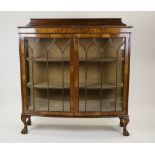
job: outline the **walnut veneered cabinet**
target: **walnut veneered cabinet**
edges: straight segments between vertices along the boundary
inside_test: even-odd
[[[111,19],[107,18],[108,19],[31,19],[29,25],[18,27],[19,37],[20,60],[21,70],[21,81],[22,103],[22,110],[21,119],[24,124],[24,129],[20,132],[23,134],[27,134],[27,125],[31,125],[31,116],[65,117],[118,117],[120,120],[120,126],[123,127],[123,135],[128,136],[129,134],[126,128],[129,121],[128,110],[129,71],[130,55],[130,36],[132,27],[122,23],[120,18]]]

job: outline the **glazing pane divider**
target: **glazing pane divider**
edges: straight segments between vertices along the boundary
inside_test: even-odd
[[[102,66],[103,68],[102,61],[102,55],[101,58],[101,82],[100,95],[100,111],[102,111],[102,95],[103,97],[102,92],[103,94],[102,89],[103,79],[102,81],[103,77],[103,70]]]
[[[32,95],[33,105],[33,109],[35,112],[35,105],[34,92],[34,69],[33,56],[33,50],[32,52],[32,83],[33,89],[32,87],[33,91]]]
[[[62,59],[62,67],[61,65],[62,69],[62,111],[64,111],[64,68],[63,55],[63,51],[61,51],[62,53],[61,57]]]
[[[73,106],[74,116],[78,111],[79,113],[79,106],[80,108],[79,103],[79,55],[78,51],[79,45],[79,39],[74,33],[73,40],[73,42],[72,46],[73,44],[72,48],[73,47],[71,51],[72,55],[71,58],[72,58],[71,62],[72,60],[72,67],[71,72],[72,70],[73,81],[72,86],[71,84],[73,91],[74,89],[73,93],[71,90],[72,94],[72,97],[71,95],[72,99],[73,103],[72,102]]]
[[[116,82],[115,95],[115,103],[114,101],[115,105],[115,113],[117,109],[116,110],[117,98],[117,76],[118,62],[118,52],[119,48],[116,52],[116,78],[115,76]]]
[[[49,110],[49,70],[48,57],[48,50],[46,53],[46,65],[47,77],[46,76],[47,80],[47,93],[48,107],[48,112]]]
[[[89,51],[84,51],[86,52],[86,56],[85,69],[85,113],[87,110],[87,52]]]

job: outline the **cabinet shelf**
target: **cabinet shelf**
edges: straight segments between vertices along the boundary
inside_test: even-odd
[[[41,83],[34,84],[34,88],[39,89],[49,89],[47,88],[52,89],[70,89],[70,84],[68,83],[64,83],[64,87],[63,88],[62,83],[52,82],[54,83],[49,83],[49,86],[47,82],[39,82]],[[103,83],[102,85],[102,89],[112,89],[116,88],[116,83],[112,82],[106,82],[108,83]],[[101,89],[101,84],[99,83],[94,83],[92,84],[87,84],[87,89],[94,90]],[[83,83],[81,84],[79,84],[79,89],[86,89],[85,84]],[[119,88],[123,87],[123,83],[122,82],[118,82],[120,83],[117,83],[117,87]],[[29,82],[27,85],[27,87],[31,88],[32,86],[33,88],[33,84]]]
[[[62,89],[62,84],[62,83],[57,82],[49,83],[49,86],[48,83],[46,82],[38,82],[40,83],[34,84],[34,88],[41,89],[47,89],[49,87],[49,89]],[[70,88],[70,84],[68,83],[64,83],[64,87],[63,88],[65,89],[69,89]],[[31,88],[32,86],[33,88],[33,85],[30,81],[27,85],[27,87]]]
[[[93,100],[87,99],[87,105],[86,110],[87,112],[96,111],[113,111],[115,110],[114,106],[115,102],[115,99],[107,98],[108,99],[103,99],[102,102],[102,107],[100,104],[100,100],[94,99]],[[52,111],[63,111],[63,104],[61,99],[52,99],[50,100],[49,101],[49,110]],[[36,110],[40,111],[45,110],[45,111],[48,110],[47,107],[47,99],[45,98],[37,98],[35,99],[36,103],[40,103],[41,104],[36,104],[35,109]],[[70,101],[68,100],[64,100],[64,107],[65,107],[64,111],[70,111]],[[79,109],[85,111],[85,100],[80,100]],[[121,111],[121,104],[123,101],[118,98],[116,102],[116,103],[120,105],[118,107],[117,105],[117,110]],[[33,109],[33,105],[31,104],[29,107],[29,109]]]
[[[102,57],[102,62],[113,62],[117,61],[117,58],[111,57],[104,57],[103,59]],[[48,62],[62,62],[62,61],[61,57],[49,57],[48,60]],[[101,57],[94,57],[92,58],[87,58],[87,62],[101,62]],[[37,57],[39,58],[33,58],[33,61],[36,62],[47,62],[47,58],[41,58]],[[70,62],[70,58],[68,57],[64,57],[63,60],[63,62],[68,62],[68,63]],[[79,62],[86,62],[86,58],[85,57],[81,57],[80,59],[79,57]],[[32,61],[32,58],[29,57],[25,59],[28,61]],[[122,58],[120,58],[118,59],[122,61],[124,60],[123,56]]]
[[[48,62],[62,62],[62,61],[61,57],[48,57]],[[38,58],[33,58],[33,61],[36,62],[47,62],[47,58],[41,57],[36,57]],[[70,58],[68,57],[69,58],[65,57],[63,59],[64,62],[70,62]],[[32,58],[29,57],[25,59],[28,61],[32,61]]]

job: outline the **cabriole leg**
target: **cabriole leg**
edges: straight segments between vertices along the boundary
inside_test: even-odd
[[[129,136],[129,132],[127,130],[127,126],[129,122],[129,117],[119,117],[120,119],[120,126],[123,127],[123,135],[125,136]]]
[[[21,117],[21,121],[23,122],[24,126],[24,127],[21,132],[23,134],[27,134],[28,131],[27,126],[27,117],[29,119],[30,117],[30,116],[22,114]],[[28,120],[28,121],[29,121],[29,120]]]

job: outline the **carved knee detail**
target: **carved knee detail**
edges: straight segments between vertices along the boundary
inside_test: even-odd
[[[122,117],[119,117],[120,121],[120,127],[123,127],[123,121]]]

